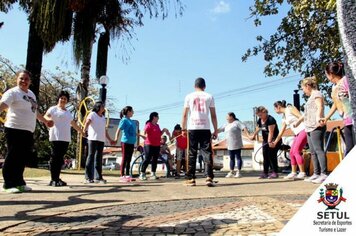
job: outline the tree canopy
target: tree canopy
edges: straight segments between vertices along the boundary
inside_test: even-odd
[[[285,76],[292,72],[297,72],[305,76],[315,75],[319,81],[325,80],[324,71],[325,65],[331,61],[342,60],[343,56],[337,21],[335,0],[255,0],[254,5],[250,7],[251,18],[254,18],[254,24],[258,27],[263,24],[262,17],[280,14],[281,9],[285,7],[289,9],[286,16],[282,20],[276,32],[266,38],[261,35],[257,37],[258,45],[247,50],[241,59],[244,61],[251,57],[262,53],[267,64],[264,70],[265,75],[269,77],[274,76]],[[329,86],[325,84],[320,84],[321,90],[329,92]]]

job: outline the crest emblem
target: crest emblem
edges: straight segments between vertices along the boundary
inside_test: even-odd
[[[320,199],[319,197],[318,203],[323,202],[328,208],[325,210],[332,210],[334,209],[339,210],[335,207],[341,203],[341,201],[345,202],[347,200],[342,196],[343,194],[343,190],[342,188],[338,188],[338,184],[333,183],[329,183],[329,184],[324,185],[326,189],[325,190],[322,188],[319,193],[320,195]]]

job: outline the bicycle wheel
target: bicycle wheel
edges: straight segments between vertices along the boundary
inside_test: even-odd
[[[134,158],[134,159],[131,163],[130,171],[130,175],[131,177],[138,176],[139,176],[141,168],[141,166],[143,162],[144,158],[144,154],[143,153],[138,156]]]

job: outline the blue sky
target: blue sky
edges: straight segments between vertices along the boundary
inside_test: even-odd
[[[207,92],[217,95],[216,106],[219,126],[225,123],[226,112],[233,111],[241,121],[252,120],[252,110],[254,106],[265,105],[269,110],[271,115],[280,120],[279,116],[273,111],[273,103],[278,100],[284,99],[292,103],[294,88],[296,90],[299,77],[292,73],[280,83],[275,81],[283,78],[268,78],[264,76],[263,69],[266,64],[261,56],[251,58],[245,63],[241,62],[241,57],[247,49],[257,44],[256,36],[261,34],[267,37],[276,30],[282,18],[286,12],[282,10],[279,16],[264,18],[262,27],[256,28],[253,23],[253,19],[249,19],[249,7],[255,1],[241,0],[226,0],[222,1],[210,0],[182,0],[186,6],[183,16],[175,18],[173,11],[166,20],[145,18],[143,27],[135,29],[137,40],[133,40],[126,46],[128,54],[122,53],[122,41],[113,41],[109,52],[108,71],[107,75],[110,79],[108,87],[108,97],[113,100],[118,111],[126,105],[132,105],[136,113],[133,118],[139,120],[142,128],[151,111],[156,111],[160,113],[160,125],[171,130],[176,123],[180,123],[184,99],[185,95],[193,90],[194,80],[198,77],[206,78],[207,85]],[[7,15],[0,13],[0,21],[6,22],[0,31],[0,54],[10,60],[15,64],[25,64],[26,56],[28,25],[25,14],[14,7]],[[79,72],[77,68],[73,67],[72,48],[70,43],[57,45],[54,51],[45,55],[42,68],[53,71],[56,66],[60,66],[64,70]],[[179,104],[171,109],[161,110],[162,106],[175,103]],[[92,78],[95,74],[95,62],[96,52],[94,52],[92,66]],[[241,92],[244,87],[253,86],[249,92]],[[131,58],[125,63],[120,58],[127,55]],[[110,116],[118,118],[118,112]]]

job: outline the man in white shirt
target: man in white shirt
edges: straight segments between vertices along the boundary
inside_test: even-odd
[[[217,126],[217,122],[214,99],[212,95],[204,91],[206,87],[205,81],[202,77],[195,80],[195,91],[189,94],[185,98],[182,120],[182,127],[184,132],[186,133],[188,116],[189,115],[188,129],[189,145],[189,152],[188,169],[187,173],[188,179],[185,184],[191,186],[196,186],[195,178],[196,164],[198,146],[203,157],[206,168],[206,177],[207,175],[206,184],[208,186],[213,186],[213,180],[214,176],[213,171],[213,164],[211,138],[216,138],[218,131]],[[209,114],[213,125],[214,132],[211,135],[210,127],[210,123]]]

